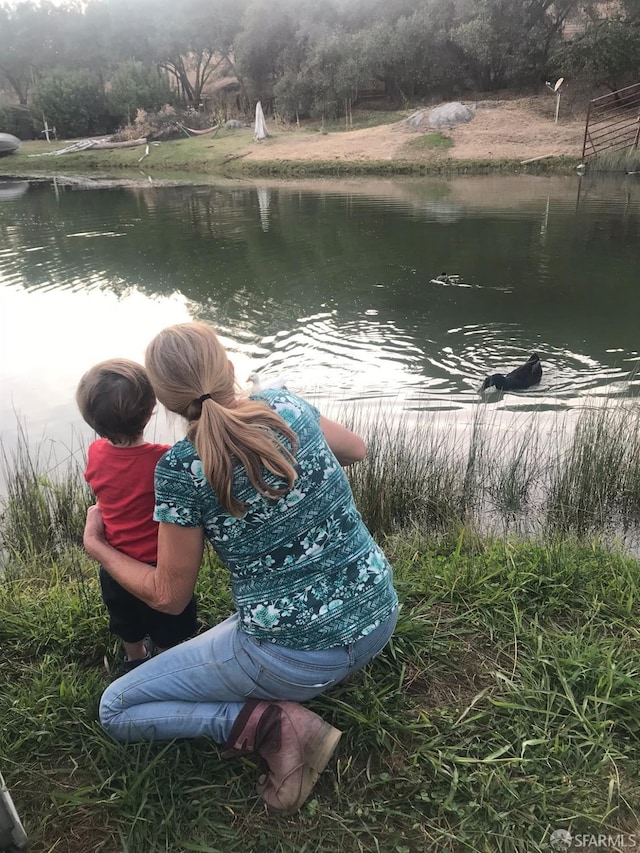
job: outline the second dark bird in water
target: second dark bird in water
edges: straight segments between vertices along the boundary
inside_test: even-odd
[[[526,363],[506,374],[495,373],[487,376],[479,390],[482,392],[491,387],[501,390],[507,391],[514,390],[524,390],[540,382],[542,374],[542,369],[540,359],[537,353],[532,353]]]

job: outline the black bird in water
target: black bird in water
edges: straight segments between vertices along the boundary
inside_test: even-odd
[[[505,375],[497,373],[487,376],[484,381],[480,389],[480,393],[493,386],[497,389],[506,391],[517,390],[523,390],[539,383],[542,375],[542,369],[540,359],[537,353],[532,353],[526,363],[513,370]]]
[[[435,277],[434,281],[449,284],[455,284],[461,282],[461,276],[457,274],[449,274],[444,272],[439,275]]]

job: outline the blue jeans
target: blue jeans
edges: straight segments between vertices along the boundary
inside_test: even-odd
[[[126,742],[207,736],[220,744],[225,744],[232,726],[244,703],[250,699],[288,700],[302,702],[328,690],[362,667],[384,648],[393,633],[398,614],[397,607],[385,622],[368,635],[351,644],[322,650],[297,650],[258,640],[240,630],[237,613],[199,636],[166,651],[113,682],[103,693],[100,708],[100,720],[106,731],[118,741]]]

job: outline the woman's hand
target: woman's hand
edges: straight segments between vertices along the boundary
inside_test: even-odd
[[[95,560],[96,556],[92,551],[95,547],[96,543],[106,543],[105,531],[103,518],[99,507],[96,503],[88,508],[83,537],[83,543],[86,550]]]
[[[204,531],[202,527],[186,528],[167,523],[160,523],[158,527],[158,554],[157,567],[141,562],[113,548],[106,540],[103,518],[99,506],[95,505],[88,508],[83,539],[85,549],[93,559],[97,560],[121,586],[156,610],[175,615],[180,614],[187,605],[193,594],[202,558],[204,546]]]

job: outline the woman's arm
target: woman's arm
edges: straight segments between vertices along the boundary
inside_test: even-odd
[[[366,455],[367,449],[362,438],[342,425],[321,415],[319,424],[324,436],[332,451],[342,466],[348,466],[363,459]]]
[[[202,558],[204,543],[203,527],[183,527],[174,524],[160,523],[158,534],[158,564],[155,568],[128,556],[109,545],[104,536],[104,526],[98,505],[89,508],[84,532],[84,546],[90,556],[97,560],[120,585],[154,609],[173,615],[181,614],[193,594]]]

